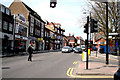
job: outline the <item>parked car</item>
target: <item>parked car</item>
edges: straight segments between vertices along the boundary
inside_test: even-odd
[[[71,52],[70,49],[70,47],[68,46],[64,46],[62,49],[62,53],[67,52]]]
[[[75,47],[74,53],[82,53],[83,52],[82,48],[78,47]]]
[[[120,80],[120,67],[118,70],[114,75],[114,80]]]
[[[85,51],[85,45],[81,45],[82,50]]]
[[[73,52],[73,47],[70,47],[70,51]]]

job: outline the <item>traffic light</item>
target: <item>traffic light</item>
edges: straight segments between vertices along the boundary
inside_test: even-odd
[[[98,32],[98,27],[97,22],[99,22],[93,19],[91,19],[91,33]]]
[[[84,33],[88,33],[88,23],[86,23],[84,27],[85,28]]]
[[[50,0],[50,6],[51,8],[55,8],[57,3],[57,0]]]

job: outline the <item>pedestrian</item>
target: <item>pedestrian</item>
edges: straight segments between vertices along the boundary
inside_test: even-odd
[[[31,43],[28,48],[28,52],[29,56],[28,57],[28,61],[31,61],[32,63],[32,59],[33,49],[33,44]]]

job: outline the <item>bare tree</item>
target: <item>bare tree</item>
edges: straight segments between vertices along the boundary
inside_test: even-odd
[[[105,3],[97,2],[96,1],[93,5],[90,1],[89,4],[91,5],[93,14],[92,17],[93,18],[97,20],[98,21],[98,25],[99,31],[97,32],[105,37],[106,37],[106,4]],[[108,29],[109,33],[116,32],[118,32],[118,28],[119,16],[119,7],[118,9],[119,5],[119,1],[118,3],[119,0],[116,1],[116,0],[113,2],[109,2],[108,5]]]

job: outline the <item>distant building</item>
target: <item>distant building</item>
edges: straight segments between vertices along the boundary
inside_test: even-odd
[[[50,30],[49,31],[49,35],[50,43],[50,48],[51,50],[55,49],[59,49],[63,47],[64,46],[63,42],[64,34],[65,30],[61,28],[61,24],[60,23],[56,23],[50,22],[52,23],[48,22],[47,23],[46,27],[45,25],[46,29]],[[46,39],[47,39],[47,38],[46,37]],[[47,42],[48,42],[48,41],[47,40]]]
[[[76,38],[77,40],[77,44],[78,46],[85,45],[85,42],[81,36],[77,36]]]
[[[69,44],[68,42],[68,46],[73,47],[77,46],[77,40],[74,36],[74,33],[72,36],[71,33],[69,33],[69,36],[66,36],[68,40]]]

